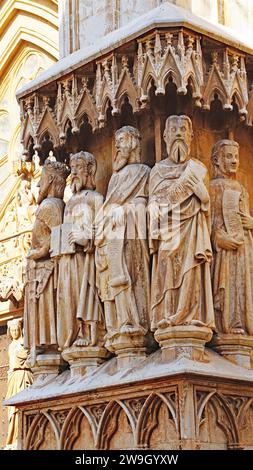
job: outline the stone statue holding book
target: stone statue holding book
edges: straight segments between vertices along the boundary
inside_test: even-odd
[[[93,347],[103,342],[103,311],[95,284],[94,234],[94,220],[96,212],[100,209],[103,203],[103,196],[95,191],[95,177],[97,166],[94,156],[87,152],[82,151],[70,157],[71,179],[71,188],[73,195],[67,203],[65,208],[63,225],[55,228],[52,234],[51,245],[51,257],[60,257],[57,296],[57,336],[60,350],[65,350],[73,345],[77,347]]]

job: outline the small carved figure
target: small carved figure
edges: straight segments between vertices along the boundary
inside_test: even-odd
[[[33,376],[29,365],[27,361],[28,351],[23,347],[22,324],[22,319],[15,319],[8,322],[8,332],[12,340],[8,350],[9,358],[9,366],[6,399],[10,398],[31,385],[33,381]],[[6,445],[7,447],[14,447],[17,445],[18,433],[18,409],[13,406],[8,406],[8,433]]]

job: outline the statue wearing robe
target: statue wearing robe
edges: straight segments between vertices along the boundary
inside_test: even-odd
[[[218,333],[233,334],[253,335],[253,240],[252,236],[253,220],[249,211],[249,197],[245,188],[236,178],[236,174],[239,164],[239,147],[237,143],[229,140],[218,141],[214,147],[212,157],[215,176],[210,183],[210,189],[212,212],[212,239],[214,254],[214,259],[212,265],[213,293],[216,323]]]
[[[150,247],[153,258],[151,298],[151,308],[152,330],[169,326],[189,325],[202,326],[214,328],[214,317],[211,286],[210,265],[212,258],[212,253],[209,230],[210,203],[208,193],[204,183],[207,173],[206,167],[200,162],[190,158],[191,122],[186,116],[171,116],[167,121],[164,135],[167,146],[168,158],[156,164],[151,171],[149,192],[150,234]]]
[[[61,350],[71,347],[74,343],[79,346],[95,346],[102,340],[100,332],[103,328],[103,310],[96,287],[94,241],[94,223],[95,215],[103,203],[103,196],[95,190],[93,181],[96,171],[96,162],[94,156],[86,152],[81,152],[72,156],[70,161],[71,173],[71,186],[73,194],[65,207],[63,227],[69,225],[71,229],[68,235],[69,242],[75,247],[70,253],[62,254],[59,263],[59,271],[57,295],[57,333],[59,346]]]
[[[113,338],[120,333],[127,334],[138,334],[144,337],[149,328],[150,289],[149,256],[146,234],[146,209],[148,194],[148,183],[150,171],[149,167],[139,162],[139,131],[127,125],[116,132],[116,154],[113,166],[114,172],[110,180],[106,197],[102,210],[104,230],[101,236],[97,236],[96,242],[97,248],[96,252],[97,282],[101,298],[104,304],[107,335],[107,348],[113,350]]]
[[[36,219],[33,227],[31,247],[27,257],[28,259],[25,277],[24,325],[24,346],[31,350],[33,363],[35,361],[37,352],[41,352],[52,349],[57,350],[56,306],[56,289],[57,285],[56,281],[57,271],[55,263],[50,257],[50,246],[51,232],[53,227],[62,223],[64,207],[63,197],[68,171],[66,167],[61,163],[47,160],[43,168],[40,182],[39,201],[39,205],[35,215]]]

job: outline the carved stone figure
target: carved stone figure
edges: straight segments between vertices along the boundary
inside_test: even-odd
[[[28,260],[25,277],[24,333],[24,340],[25,346],[31,350],[32,361],[34,366],[36,355],[39,353],[57,352],[56,309],[56,305],[55,301],[57,274],[56,263],[50,257],[50,243],[52,227],[61,224],[63,216],[64,206],[63,198],[66,181],[69,171],[64,164],[46,159],[42,172],[39,184],[38,208],[32,234],[31,248],[27,256]]]
[[[16,198],[17,223],[17,231],[25,229],[31,227],[34,220],[34,215],[36,207],[36,203],[34,195],[31,188],[31,182],[23,178],[21,180],[19,189]]]
[[[212,238],[214,257],[212,269],[213,279],[213,291],[215,314],[218,336],[214,338],[214,343],[218,345],[218,350],[233,360],[237,359],[239,363],[249,365],[249,357],[250,351],[253,346],[253,238],[252,240],[253,220],[249,211],[249,199],[247,191],[241,183],[235,179],[239,164],[239,143],[229,140],[221,140],[216,143],[212,152],[212,162],[214,170],[214,177],[211,181],[210,188],[212,211]],[[247,338],[241,335],[252,336],[252,338]]]
[[[8,322],[8,332],[12,340],[8,350],[9,358],[9,363],[8,380],[6,398],[7,399],[15,395],[32,384],[33,380],[33,376],[29,365],[27,361],[27,350],[23,347],[22,326],[22,319],[15,319]],[[18,432],[18,409],[11,405],[8,409],[8,434],[6,444],[7,448],[13,448],[17,446]]]
[[[95,178],[97,167],[96,160],[92,154],[83,152],[72,155],[70,159],[72,196],[66,205],[64,215],[64,224],[60,227],[61,233],[61,245],[59,250],[61,257],[59,263],[59,273],[57,297],[57,327],[59,348],[64,351],[64,359],[69,360],[67,349],[72,346],[79,347],[102,347],[104,334],[103,325],[103,309],[97,292],[95,276],[94,233],[94,221],[95,215],[103,205],[103,196],[95,190]],[[88,351],[79,352],[84,357]]]
[[[101,297],[104,304],[107,335],[106,336],[106,345],[108,349],[115,352],[119,355],[131,351],[135,346],[137,355],[145,346],[144,339],[149,327],[149,298],[150,294],[149,265],[149,256],[146,235],[145,219],[141,235],[140,232],[141,218],[146,217],[146,208],[148,193],[148,183],[150,171],[149,167],[141,163],[141,138],[138,130],[130,126],[125,126],[115,132],[116,150],[113,162],[113,174],[110,180],[106,197],[102,210],[102,217],[103,233],[97,233],[97,239],[96,262],[98,274],[97,278]]]
[[[212,254],[209,230],[210,201],[205,183],[207,175],[207,168],[200,162],[190,157],[190,151],[192,136],[192,122],[187,116],[170,116],[166,122],[164,134],[168,157],[155,165],[151,171],[150,180],[150,247],[153,254],[153,262],[151,296],[152,329],[156,332],[155,336],[161,345],[168,345],[167,340],[184,335],[187,327],[189,331],[186,336],[199,335],[204,342],[211,338],[211,330],[214,326],[214,316],[211,287],[210,266]],[[198,355],[193,353],[196,359]],[[181,346],[185,345],[183,340]]]

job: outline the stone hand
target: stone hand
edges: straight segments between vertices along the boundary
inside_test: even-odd
[[[190,178],[188,179],[186,183],[188,188],[195,194],[202,203],[208,203],[209,201],[209,194],[207,189],[204,183],[198,179],[195,175],[192,174]]]
[[[226,250],[235,250],[239,248],[239,246],[243,244],[243,242],[241,241],[236,240],[235,238],[229,235],[225,232],[222,230],[216,233],[216,243],[219,248]]]
[[[26,258],[31,260],[36,259],[37,259],[37,250],[33,249],[31,249],[27,254]]]
[[[253,230],[253,217],[252,217],[248,214],[241,212],[239,212],[240,216],[241,216],[242,224],[244,229]]]
[[[85,237],[83,232],[80,230],[73,230],[69,233],[68,238],[68,242],[72,244],[75,243],[82,246],[86,247],[88,243],[88,241]]]
[[[114,208],[112,212],[111,213],[111,218],[112,226],[114,227],[118,226],[122,226],[124,223],[124,211],[123,207],[119,207],[121,206]]]

